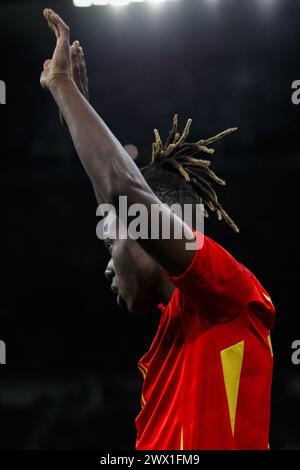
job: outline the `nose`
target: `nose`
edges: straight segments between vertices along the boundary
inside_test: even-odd
[[[106,279],[107,278],[110,282],[114,278],[115,274],[113,262],[112,258],[111,258],[107,265],[105,272]]]

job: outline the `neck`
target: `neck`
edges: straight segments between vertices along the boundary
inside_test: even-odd
[[[159,295],[160,303],[162,303],[166,306],[169,302],[175,289],[174,285],[166,274],[162,272],[161,275],[161,280],[159,290]]]

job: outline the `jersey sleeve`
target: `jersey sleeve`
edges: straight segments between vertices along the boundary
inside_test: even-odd
[[[192,304],[194,308],[204,319],[212,321],[226,321],[238,315],[241,311],[250,301],[254,288],[253,283],[245,267],[240,263],[229,253],[217,243],[208,237],[194,231],[199,249],[195,250],[194,256],[190,264],[184,273],[177,277],[171,276],[171,280],[180,291],[183,296],[184,302]]]

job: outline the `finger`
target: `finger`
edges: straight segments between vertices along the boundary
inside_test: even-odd
[[[79,50],[80,56],[80,62],[79,60],[80,65],[80,69],[81,81],[84,85],[86,99],[89,100],[88,78],[87,74],[87,70],[85,58],[84,53],[82,48],[80,46]]]
[[[50,13],[48,17],[50,21],[54,24],[56,28],[58,28],[60,36],[63,40],[69,42],[69,33],[70,31],[68,26],[57,13],[56,14],[53,10],[49,9]]]
[[[76,66],[78,63],[78,49],[74,44],[74,42],[71,46],[72,63],[72,65]]]
[[[81,91],[87,100],[89,100],[88,85],[87,75],[86,70],[85,61],[82,47],[79,47],[76,51],[76,62],[78,66],[79,79],[81,84]]]
[[[79,47],[78,52],[78,56],[79,56],[78,60],[80,72],[82,83],[87,82],[87,76],[85,59],[82,47]]]
[[[80,73],[79,71],[78,56],[76,48],[73,46],[71,46],[72,54],[72,75],[75,82],[80,91],[82,92],[82,87]]]
[[[71,46],[71,50],[72,54],[74,57],[75,58],[76,58],[78,53],[79,43],[78,41],[74,41],[72,45]]]
[[[50,17],[51,11],[50,9],[44,9],[43,14],[47,22],[49,27],[53,30],[57,39],[59,36],[59,31],[55,24],[54,23],[50,21]]]
[[[48,7],[47,9],[46,7],[43,11],[43,14],[46,20],[48,21],[49,11]]]
[[[55,63],[61,61],[62,59],[67,61],[69,66],[71,66],[70,44],[69,39],[69,28],[59,16],[53,10],[49,9],[50,13],[48,15],[49,21],[55,25],[59,32],[59,36],[57,40],[57,45],[53,55],[53,59]]]
[[[79,41],[77,40],[73,42],[72,47],[72,52],[74,59],[74,63],[78,63],[78,57]]]
[[[57,39],[58,39],[60,34],[59,31],[59,30],[53,22],[49,21],[48,22],[49,27],[53,30],[55,34]]]
[[[58,29],[52,22],[48,21],[48,23],[49,27],[53,30],[55,34],[57,39],[59,38],[59,34],[60,34]]]
[[[78,61],[82,75],[82,78],[87,81],[88,81],[86,65],[85,58],[84,54],[83,49],[84,48],[80,47],[78,49]]]
[[[41,75],[40,79],[40,83],[43,89],[47,89],[48,88],[47,85],[47,72],[44,70]]]

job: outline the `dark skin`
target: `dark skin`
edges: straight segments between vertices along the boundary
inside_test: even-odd
[[[138,314],[146,314],[152,311],[160,303],[167,304],[173,292],[174,287],[166,273],[162,270],[157,262],[149,255],[145,251],[136,241],[128,239],[124,240],[116,239],[117,240],[106,239],[105,244],[109,252],[111,257],[105,271],[105,275],[111,283],[111,288],[117,297],[117,302],[119,306],[127,308],[130,312]]]
[[[165,205],[158,198],[146,182],[138,168],[117,139],[88,102],[86,69],[83,52],[77,41],[70,46],[70,32],[68,27],[56,13],[49,9],[44,9],[44,16],[50,27],[55,32],[57,43],[52,58],[45,61],[41,79],[42,88],[49,90],[58,105],[61,115],[69,130],[79,157],[93,185],[98,201],[113,204],[117,209],[119,196],[127,196],[128,207],[136,203],[143,204],[148,210],[149,217],[148,225],[151,229],[151,204],[160,204],[162,220],[170,220],[171,231],[171,239],[149,239],[106,240],[106,245],[110,252],[111,258],[106,270],[106,277],[111,281],[112,289],[118,296],[118,303],[134,313],[148,313],[160,302],[167,304],[175,287],[166,273],[177,276],[184,272],[193,258],[194,250],[186,250],[186,243],[194,239],[191,229]],[[172,238],[175,228],[180,229],[183,234],[181,239]]]
[[[87,101],[89,101],[89,92],[87,71],[85,59],[83,49],[80,45],[79,41],[77,40],[72,43],[70,50],[71,52],[71,71],[73,80],[80,91]],[[59,112],[61,123],[65,126],[65,122],[61,113]]]

